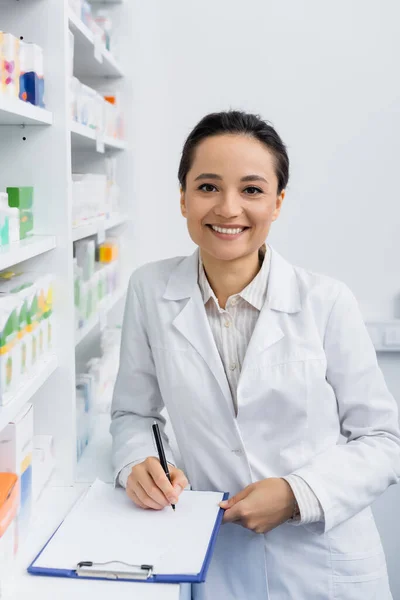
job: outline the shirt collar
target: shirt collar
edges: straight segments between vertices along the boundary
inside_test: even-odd
[[[269,274],[271,262],[271,251],[269,246],[267,245],[265,254],[261,268],[256,276],[238,295],[248,303],[258,310],[261,311],[263,305],[266,299]],[[218,301],[210,285],[205,272],[201,258],[200,251],[199,254],[199,268],[198,281],[204,304],[206,304],[212,297],[218,308],[219,306]]]

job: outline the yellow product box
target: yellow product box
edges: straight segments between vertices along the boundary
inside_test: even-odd
[[[35,282],[35,287],[37,288],[38,304],[39,332],[38,346],[39,356],[45,355],[51,352],[53,345],[54,326],[53,321],[53,276],[49,274],[38,277]]]
[[[99,245],[97,249],[98,257],[98,261],[101,263],[109,263],[117,260],[119,252],[119,248],[117,243],[108,239],[107,241]]]

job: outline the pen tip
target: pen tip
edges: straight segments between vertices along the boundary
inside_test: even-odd
[[[174,512],[175,512],[175,505],[171,505]]]

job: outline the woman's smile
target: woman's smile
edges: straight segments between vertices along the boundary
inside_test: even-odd
[[[213,235],[218,238],[222,240],[234,241],[240,237],[248,231],[251,227],[239,225],[222,225],[206,224],[206,226]]]

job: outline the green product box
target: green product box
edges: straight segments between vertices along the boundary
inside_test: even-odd
[[[39,291],[36,285],[33,283],[34,279],[30,274],[11,272],[2,272],[0,275],[0,298],[7,294],[15,296],[21,303],[21,307],[18,315],[19,327],[18,336],[22,346],[21,374],[24,374],[32,369],[37,364],[40,353],[40,340],[39,333],[40,320]]]
[[[9,207],[18,208],[20,212],[20,239],[24,239],[33,233],[34,224],[33,209],[34,187],[8,187],[7,190]]]
[[[20,308],[18,298],[0,297],[0,406],[8,403],[11,398],[11,395],[19,383],[19,379],[18,374],[20,370],[20,347],[18,347],[18,338],[19,322],[18,315]]]

